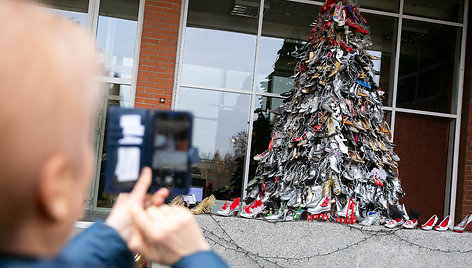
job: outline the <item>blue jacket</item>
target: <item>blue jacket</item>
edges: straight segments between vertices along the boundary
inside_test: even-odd
[[[134,267],[134,255],[127,247],[126,243],[115,230],[102,222],[98,221],[89,228],[84,231],[73,238],[59,256],[49,259],[39,259],[22,256],[16,256],[0,254],[0,267],[31,268],[55,268],[78,267],[92,268],[99,267],[107,267],[125,268]],[[173,267],[178,268],[185,268],[190,267],[194,268],[213,267],[219,268],[228,267],[213,251],[201,251],[185,257],[176,263]]]

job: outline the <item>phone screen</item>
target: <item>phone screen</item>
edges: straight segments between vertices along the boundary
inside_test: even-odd
[[[154,124],[153,155],[152,161],[153,177],[153,184],[161,187],[178,188],[185,186],[186,176],[188,176],[189,162],[188,152],[190,144],[190,119],[188,114],[182,113],[177,114],[167,113],[158,113],[155,118]]]

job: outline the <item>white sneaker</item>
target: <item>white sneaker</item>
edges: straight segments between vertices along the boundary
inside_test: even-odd
[[[405,223],[405,220],[402,218],[398,219],[395,219],[388,221],[385,223],[385,227],[390,228],[395,228],[401,226]]]
[[[417,224],[418,226],[418,221],[415,219],[411,219],[407,221],[403,224],[403,226],[401,227],[408,229],[412,229],[416,228]]]

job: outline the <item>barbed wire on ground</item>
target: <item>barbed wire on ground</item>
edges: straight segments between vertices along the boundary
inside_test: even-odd
[[[464,250],[451,250],[429,247],[416,242],[411,241],[403,237],[398,234],[399,229],[372,230],[353,225],[349,225],[338,223],[334,223],[350,229],[358,231],[362,233],[364,237],[355,242],[350,243],[342,247],[326,252],[318,252],[312,255],[295,257],[276,256],[270,256],[248,250],[235,241],[231,235],[226,230],[219,220],[217,220],[213,214],[209,215],[218,228],[218,231],[222,232],[224,236],[222,236],[216,232],[202,226],[201,228],[206,239],[214,245],[220,246],[225,251],[230,250],[242,254],[259,267],[265,267],[263,262],[279,267],[290,267],[288,266],[284,266],[281,262],[287,263],[287,264],[295,261],[299,262],[306,261],[335,254],[363,244],[373,238],[389,236],[395,237],[401,242],[417,247],[420,249],[444,253],[454,253],[463,254],[472,253],[472,249]],[[257,220],[266,222],[274,225],[280,223],[261,219],[255,219]]]

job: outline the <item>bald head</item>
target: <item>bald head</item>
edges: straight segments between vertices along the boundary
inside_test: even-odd
[[[97,101],[98,90],[94,84],[94,77],[97,72],[97,68],[94,45],[89,35],[78,26],[61,19],[43,7],[34,6],[23,1],[0,1],[0,159],[0,233],[41,209],[36,205],[38,182],[41,178],[41,169],[50,156],[57,154],[62,155],[76,173],[90,173],[90,166],[84,164],[84,157],[90,150],[91,129]]]

